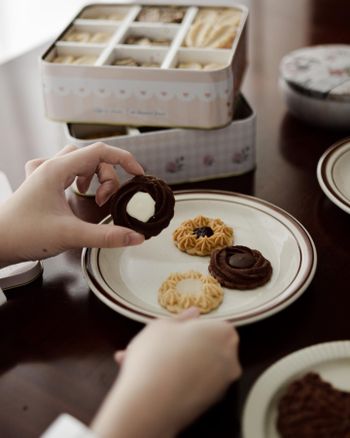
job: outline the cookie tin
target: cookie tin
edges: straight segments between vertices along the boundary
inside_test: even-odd
[[[310,123],[326,127],[345,129],[350,128],[350,45],[318,45],[295,50],[283,58],[280,65],[280,86],[289,110],[296,116]]]
[[[224,126],[232,122],[234,97],[238,94],[246,67],[246,42],[248,10],[245,6],[235,3],[231,0],[193,0],[169,3],[160,2],[145,3],[133,1],[125,3],[91,4],[82,9],[56,39],[41,58],[42,83],[46,115],[53,120],[75,123],[99,123],[142,126],[188,127],[208,129]]]
[[[102,141],[108,144],[130,151],[141,164],[147,173],[158,177],[171,184],[216,178],[242,174],[254,170],[255,164],[256,114],[241,94],[235,107],[235,117],[228,126],[211,131],[195,129],[141,127],[77,124],[65,124],[64,129],[67,142],[83,147],[97,141]],[[118,167],[118,176],[122,183],[131,177]],[[97,188],[95,180],[89,190],[88,194],[93,195]]]

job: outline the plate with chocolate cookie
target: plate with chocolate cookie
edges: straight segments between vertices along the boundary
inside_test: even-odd
[[[203,190],[173,192],[162,180],[148,176],[138,176],[123,185],[112,200],[111,214],[103,222],[129,227],[145,235],[145,241],[141,245],[119,248],[84,248],[82,255],[82,266],[84,275],[90,288],[99,299],[115,311],[135,320],[145,323],[157,317],[170,317],[188,307],[195,306],[199,308],[202,318],[225,320],[237,325],[244,325],[267,317],[287,307],[306,290],[314,275],[317,262],[315,246],[307,230],[291,215],[273,204],[251,196],[230,192]]]
[[[350,381],[349,377],[350,361],[350,341],[337,341],[313,345],[295,352],[278,361],[264,372],[255,383],[249,394],[244,408],[243,421],[243,438],[272,438],[305,437],[313,438],[326,437],[343,437],[350,436]]]

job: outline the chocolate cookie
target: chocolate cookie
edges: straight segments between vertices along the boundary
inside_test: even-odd
[[[326,382],[316,373],[310,372],[301,378],[292,382],[287,388],[278,404],[277,430],[282,438],[319,438],[324,437],[331,438],[344,438],[350,436],[350,392],[347,392],[335,389],[332,385]]]
[[[237,289],[244,290],[256,288],[265,284],[271,278],[272,272],[272,267],[270,263],[259,251],[243,246],[238,245],[236,246],[231,246],[216,250],[212,253],[208,269],[212,276],[216,278],[222,286],[232,289]]]
[[[153,176],[142,176],[140,175],[133,178],[120,187],[112,200],[111,214],[115,225],[118,225],[130,228],[144,235],[146,239],[158,235],[162,230],[168,226],[174,214],[175,199],[172,191],[168,185],[163,181]]]

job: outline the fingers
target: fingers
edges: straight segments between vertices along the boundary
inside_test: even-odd
[[[231,371],[229,378],[233,381],[237,380],[241,375],[242,374],[242,370],[238,355],[239,339],[239,335],[235,328],[229,324],[228,325],[229,329],[228,333],[229,337],[229,343],[230,349],[232,353],[233,359],[234,359],[232,364]]]
[[[78,189],[80,193],[85,193],[88,189],[90,185],[93,178],[94,174],[92,174],[88,176],[81,176],[76,178],[76,184]]]
[[[121,366],[123,363],[125,359],[126,355],[126,350],[120,350],[114,353],[114,359],[119,366]]]
[[[231,377],[232,381],[231,379],[232,382],[240,378],[242,374],[242,368],[240,363],[238,359],[237,360],[234,364],[233,364]]]
[[[98,189],[96,193],[96,203],[101,206],[118,190],[119,186],[119,181],[116,173],[114,167],[109,164],[101,163],[99,166],[97,175],[100,183],[101,184]]]
[[[28,161],[25,165],[25,173],[26,177],[27,177],[33,173],[35,169],[39,167],[42,163],[46,161],[46,159],[44,158],[39,158]]]
[[[144,236],[127,228],[116,226],[112,224],[95,224],[89,223],[76,219],[76,222],[74,226],[70,226],[70,229],[68,238],[70,247],[78,248],[79,247],[106,248],[112,248],[137,245],[144,242]]]
[[[142,167],[131,154],[127,151],[99,142],[83,148],[79,148],[74,145],[67,145],[55,155],[53,159],[48,160],[41,158],[29,161],[25,167],[27,177],[43,163],[52,166],[50,172],[54,179],[62,182],[64,189],[70,186],[76,177],[78,190],[82,193],[85,193],[91,182],[93,175],[97,173],[101,185],[96,193],[96,202],[101,206],[115,193],[119,186],[117,175],[112,166],[118,164],[122,166],[126,172],[135,175],[144,174]]]
[[[106,163],[114,165],[120,164],[126,172],[134,175],[143,174],[144,172],[141,166],[131,154],[124,150],[101,143],[96,143],[77,150],[69,154],[65,154],[58,158],[60,159],[62,173],[71,179],[72,175],[77,176],[89,177],[90,175],[95,173],[101,163]]]
[[[93,174],[91,174],[90,176],[77,178],[76,182],[77,186],[78,189],[80,193],[85,193],[89,187],[92,179],[93,178]],[[56,152],[55,157],[59,157],[67,154],[74,151],[78,150],[78,147],[70,144],[71,145],[67,145],[57,153]]]
[[[183,321],[192,319],[197,318],[199,317],[200,313],[199,309],[196,307],[190,307],[179,314],[174,318],[178,320],[179,321]]]
[[[56,156],[54,157],[58,157],[69,153],[74,151],[78,150],[78,147],[75,145],[69,144],[71,145],[67,145],[54,155]]]
[[[109,164],[104,163],[100,163],[96,171],[98,179],[100,184],[97,189],[95,199],[97,204],[101,206],[107,202],[114,193],[118,190],[119,186],[119,181],[115,170],[113,166]],[[88,189],[90,185],[94,175],[93,174],[88,176],[83,176],[77,177],[76,181],[77,187],[80,193],[85,193]]]
[[[37,168],[47,160],[46,158],[38,158],[28,161],[25,165],[25,172],[27,178],[36,168]],[[67,145],[57,153],[56,152],[55,157],[61,156],[70,152],[74,151],[78,149],[78,147],[74,145]]]

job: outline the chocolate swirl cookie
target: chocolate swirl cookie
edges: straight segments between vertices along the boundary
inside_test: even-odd
[[[222,249],[216,250],[212,253],[208,269],[212,276],[216,278],[222,286],[232,289],[237,289],[244,290],[256,288],[268,282],[272,274],[272,267],[270,263],[259,251],[243,246],[238,245],[236,246],[230,246]]]
[[[174,214],[175,199],[172,191],[168,185],[163,181],[153,176],[144,176],[138,175],[122,185],[112,200],[111,214],[115,225],[119,225],[125,227],[130,228],[142,234],[148,239],[159,234],[162,230],[168,226]]]
[[[324,437],[331,438],[344,438],[350,436],[350,392],[347,392],[335,389],[332,385],[324,381],[317,373],[311,372],[301,378],[290,383],[278,404],[277,430],[282,438],[320,438]]]

